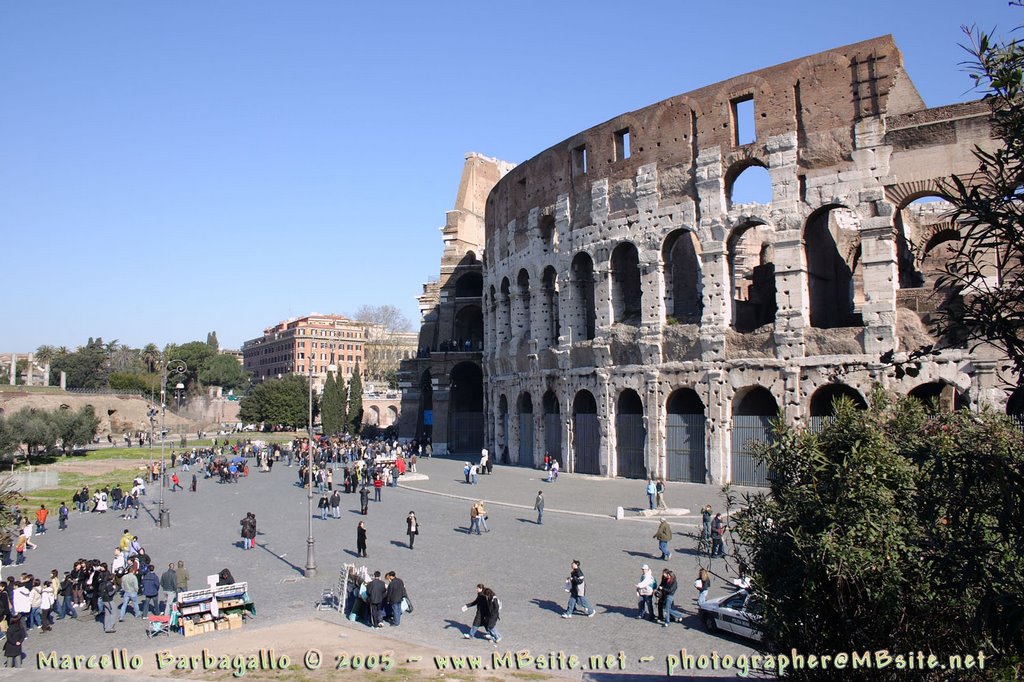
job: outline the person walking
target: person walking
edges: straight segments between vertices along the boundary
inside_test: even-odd
[[[39,509],[35,512],[36,520],[36,534],[41,535],[46,533],[46,529],[45,525],[49,512],[46,508],[45,504],[41,504]]]
[[[479,528],[482,528],[484,532],[489,532],[489,529],[487,523],[488,516],[484,506],[483,500],[478,500],[477,503]]]
[[[655,511],[655,504],[656,486],[654,482],[653,478],[648,480],[646,488],[646,492],[648,499],[648,510]]]
[[[170,614],[177,595],[177,579],[174,563],[170,563],[167,570],[160,576],[160,585],[159,602],[163,602],[164,606],[163,612],[165,616]]]
[[[479,509],[475,503],[471,506],[470,521],[470,527],[468,533],[471,534],[475,531],[477,535],[481,535],[480,526],[480,520]]]
[[[397,577],[395,571],[390,571],[385,575],[386,585],[385,598],[392,626],[397,628],[400,624],[402,611],[402,600],[407,597],[406,589],[402,580]]]
[[[571,563],[571,571],[566,580],[566,590],[570,595],[565,612],[561,614],[561,618],[572,618],[577,606],[583,609],[586,613],[588,617],[593,617],[596,611],[585,596],[585,577],[581,569],[579,560],[573,560]]]
[[[182,592],[188,591],[189,574],[185,566],[184,561],[180,560],[177,563],[177,567],[175,571],[176,577],[176,589],[179,594]]]
[[[341,512],[340,508],[341,498],[339,491],[334,489],[330,497],[330,502],[333,518],[337,519],[341,519]]]
[[[545,503],[542,491],[538,491],[535,501],[534,509],[537,511],[537,525],[542,525],[543,516]]]
[[[655,617],[653,607],[653,596],[657,586],[657,582],[652,573],[648,565],[645,564],[641,566],[642,574],[639,582],[635,585],[638,601],[638,612],[637,619],[643,619],[646,612],[650,620],[654,621]]]
[[[410,549],[414,549],[414,542],[415,538],[419,533],[419,526],[417,518],[414,511],[410,511],[407,517],[407,528],[408,544]]]
[[[170,492],[174,492],[177,490],[184,490],[183,486],[180,484],[180,480],[177,472],[174,472],[171,477],[172,486],[171,487]]]
[[[666,509],[667,507],[664,497],[665,490],[666,488],[663,479],[657,479],[655,486],[656,509]]]
[[[360,488],[359,492],[361,511],[361,515],[367,515],[368,511],[369,493],[368,488],[364,485]]]
[[[364,522],[360,521],[357,527],[357,557],[367,557],[367,530],[364,524]]]
[[[374,493],[374,502],[380,502],[382,501],[381,497],[384,484],[382,477],[379,475],[375,476],[373,481]]]
[[[484,626],[489,637],[496,646],[502,639],[501,635],[496,629],[497,622],[500,618],[501,603],[491,588],[484,588],[483,595],[487,603],[487,607]]]
[[[661,579],[658,590],[659,597],[658,608],[659,619],[662,623],[662,627],[668,627],[672,619],[675,618],[681,621],[683,614],[673,609],[674,599],[678,586],[676,578],[673,572],[666,568],[662,570]]]
[[[319,510],[321,520],[327,520],[329,513],[329,509],[330,505],[328,497],[326,494],[322,494],[317,506]]]
[[[472,624],[468,632],[462,635],[464,639],[471,639],[475,637],[477,632],[481,627],[485,627],[488,620],[488,600],[484,592],[486,588],[482,583],[476,586],[477,593],[474,600],[462,606],[461,611],[465,612],[473,606],[476,610]],[[489,632],[484,638],[490,638]]]
[[[721,513],[716,513],[711,524],[711,533],[712,539],[711,558],[721,557],[725,557],[724,542],[724,536],[726,525],[721,517]]]
[[[69,516],[69,510],[65,502],[62,501],[58,511],[58,517],[59,525],[58,530],[62,531],[67,528],[67,523]]]
[[[665,518],[661,518],[659,526],[653,537],[658,540],[659,548],[661,552],[661,560],[668,560],[671,556],[671,552],[669,547],[669,543],[672,538],[672,531],[670,526]]]
[[[142,613],[139,603],[139,584],[137,576],[134,571],[130,571],[121,576],[121,587],[123,594],[123,601],[120,607],[118,620],[120,622],[124,620],[129,604],[133,606],[133,615],[137,618],[141,617]]]
[[[140,587],[142,591],[142,602],[141,607],[142,615],[157,614],[158,599],[160,588],[160,581],[155,572],[155,566],[149,565],[142,577],[141,583]]]
[[[191,477],[190,492],[197,492],[197,475],[193,472]]]

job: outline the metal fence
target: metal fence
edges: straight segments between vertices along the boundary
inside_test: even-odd
[[[701,483],[706,483],[706,417],[701,414],[676,414],[668,413],[667,418],[667,480]]]
[[[577,413],[574,417],[574,458],[575,466],[573,470],[577,473],[601,475],[600,464],[600,427],[597,413]]]
[[[518,464],[525,466],[533,466],[534,463],[533,456],[534,428],[533,413],[521,413],[519,419]]]
[[[771,416],[734,416],[732,426],[732,473],[731,480],[735,485],[768,486],[768,470],[764,462],[754,455],[756,445],[771,442]]]
[[[643,422],[643,416],[639,414],[618,414],[616,418],[617,452],[618,458],[618,475],[622,477],[637,478],[646,478],[645,454],[646,432]]]

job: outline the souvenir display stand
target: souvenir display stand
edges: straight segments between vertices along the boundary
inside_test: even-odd
[[[255,606],[247,593],[247,581],[232,584],[182,592],[178,594],[176,606],[177,610],[177,624],[185,637],[216,631],[241,628],[244,617],[255,617]]]

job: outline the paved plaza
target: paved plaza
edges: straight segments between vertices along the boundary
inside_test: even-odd
[[[699,508],[709,503],[718,511],[725,505],[716,487],[668,483],[668,506],[692,511],[670,519],[674,532],[671,559],[663,563],[653,536],[658,520],[636,515],[646,504],[645,481],[561,475],[556,483],[544,482],[544,472],[498,465],[475,486],[464,484],[461,459],[420,459],[418,469],[426,477],[384,490],[381,503],[371,502],[368,517],[358,515],[358,495],[342,495],[342,519],[314,520],[318,577],[304,579],[308,515],[306,492],[296,484],[298,468],[277,464],[271,473],[254,472],[234,485],[200,479],[198,492],[164,493],[173,524],[169,530],[155,527],[157,490],[151,488],[139,520],[125,521],[112,511],[104,515],[72,513],[68,531],[58,532],[54,521],[24,565],[3,570],[45,575],[53,568],[68,570],[76,557],[110,559],[124,527],[137,534],[160,573],[172,561],[184,560],[191,576],[190,588],[202,587],[206,577],[228,567],[237,580],[248,581],[258,616],[242,630],[318,617],[373,636],[364,625],[348,622],[339,614],[313,608],[323,588],[334,583],[343,564],[349,562],[403,577],[415,607],[398,626],[379,631],[388,638],[455,654],[489,656],[496,651],[565,652],[583,657],[623,653],[626,674],[665,675],[665,657],[684,649],[693,654],[750,654],[754,649],[744,640],[706,633],[695,613],[696,541],[688,535],[699,530]],[[212,633],[187,640],[176,634],[155,644],[147,640],[141,623],[128,617],[114,634],[103,634],[101,625],[87,618],[59,621],[50,634],[32,630],[25,646],[27,668],[35,668],[35,652],[56,650],[60,654],[97,654],[124,647],[131,652],[196,643],[212,647],[227,633]],[[676,571],[680,584],[676,605],[688,614],[684,623],[663,628],[652,622],[636,620],[635,585],[646,562],[658,576],[665,565]],[[474,614],[460,609],[474,598],[476,583],[492,586],[504,605],[497,628],[504,638],[497,647],[486,640],[462,640]],[[597,609],[596,617],[560,618],[568,597],[563,588],[571,559],[580,559],[587,581],[587,596]],[[238,523],[247,511],[256,513],[259,534],[255,551],[241,550]],[[491,532],[469,536],[470,500],[484,499]],[[406,546],[405,517],[415,509],[422,529],[413,551]],[[715,560],[712,597],[725,593],[729,575],[724,559]],[[355,558],[356,523],[364,519],[368,529],[368,559]],[[543,525],[537,525],[533,505],[537,490],[544,490],[546,508]],[[625,508],[625,519],[614,519],[618,506]],[[253,641],[251,646],[273,646],[275,642]]]

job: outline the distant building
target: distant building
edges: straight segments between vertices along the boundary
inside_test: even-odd
[[[349,382],[357,365],[364,366],[364,352],[369,333],[368,325],[340,315],[312,315],[286,320],[264,330],[263,336],[244,342],[242,347],[243,367],[252,373],[255,383],[293,373],[308,376],[313,373],[313,386],[321,391],[330,367]]]

